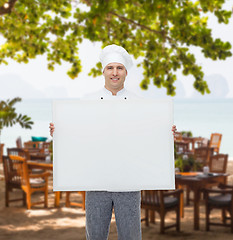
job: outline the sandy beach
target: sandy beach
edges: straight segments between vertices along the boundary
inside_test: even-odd
[[[4,191],[5,185],[3,173],[2,164],[0,164],[0,240],[23,240],[27,239],[34,240],[48,240],[85,240],[85,211],[78,207],[65,208],[65,194],[63,194],[59,208],[54,208],[54,194],[52,191],[52,180],[50,184],[49,205],[47,209],[43,209],[43,205],[34,206],[32,210],[28,210],[19,202],[11,203],[10,207],[5,207],[5,200]],[[190,206],[185,206],[185,216],[181,220],[181,232],[177,233],[174,228],[167,230],[164,235],[159,234],[159,217],[157,214],[156,224],[152,224],[148,227],[145,226],[145,222],[142,222],[142,239],[145,240],[155,239],[159,240],[172,239],[193,239],[197,240],[204,239],[231,240],[233,236],[230,232],[230,228],[224,227],[212,227],[210,232],[205,232],[205,209],[202,203],[200,209],[200,230],[196,231],[193,230],[193,206],[191,202]],[[113,215],[110,229],[109,240],[117,240],[117,231],[114,217],[114,213]],[[175,215],[173,212],[166,215],[166,221],[167,223],[175,220]],[[219,220],[222,214],[218,210],[212,212],[212,218]],[[229,161],[227,171],[229,174],[233,174],[233,161]],[[80,201],[82,196],[73,194],[72,198],[76,201]],[[228,177],[228,183],[233,185],[233,175]],[[11,194],[12,197],[19,196],[21,192],[15,191]],[[42,194],[35,194],[34,198],[42,198]],[[144,215],[144,211],[142,209],[142,216]]]

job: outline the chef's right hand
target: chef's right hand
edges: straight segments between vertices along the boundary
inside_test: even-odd
[[[50,131],[50,135],[53,137],[54,130],[55,128],[53,123],[50,123],[50,127],[49,125]]]

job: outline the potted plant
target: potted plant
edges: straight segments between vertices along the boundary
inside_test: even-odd
[[[179,168],[180,172],[199,171],[197,170],[200,170],[202,168],[201,164],[194,159],[193,155],[180,155],[176,158],[175,163],[175,167],[178,168]]]

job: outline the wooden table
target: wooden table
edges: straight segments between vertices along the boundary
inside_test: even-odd
[[[38,153],[34,152],[33,154],[33,152],[29,152],[30,158],[30,160],[34,160],[32,161],[36,160],[40,161],[38,160],[46,161],[46,157],[50,155],[48,154],[42,153]]]
[[[37,162],[36,160],[30,161],[28,160],[27,162],[28,166],[30,169],[34,168],[48,170],[53,170],[53,163],[51,161],[49,162],[38,160]],[[55,204],[54,202],[55,207],[59,207],[60,203],[60,191],[56,191],[55,194]]]
[[[194,191],[194,230],[199,230],[199,210],[200,196],[201,190],[211,183],[216,183],[216,185],[219,183],[226,183],[226,179],[229,174],[215,174],[212,176],[206,176],[202,174],[204,173],[199,173],[195,172],[197,173],[184,173],[176,174],[176,185],[179,187],[187,186]]]
[[[182,137],[182,140],[188,143],[189,144],[191,144],[191,148],[188,149],[193,153],[194,153],[195,145],[196,143],[204,141],[203,140],[203,138],[201,137]]]

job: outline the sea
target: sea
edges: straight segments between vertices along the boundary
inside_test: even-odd
[[[174,123],[177,127],[178,131],[191,131],[194,137],[202,137],[210,139],[211,133],[222,133],[222,140],[220,148],[220,152],[229,155],[229,159],[233,161],[233,99],[226,99],[174,99]],[[0,141],[5,144],[4,151],[6,154],[6,147],[16,147],[16,139],[20,136],[23,142],[31,140],[31,136],[41,136],[46,137],[51,140],[49,133],[49,123],[52,122],[52,99],[24,99],[15,105],[17,112],[30,116],[34,124],[31,130],[22,128],[18,125],[14,125],[13,127],[4,128],[1,133],[1,137]]]

